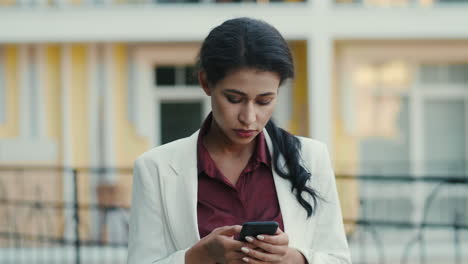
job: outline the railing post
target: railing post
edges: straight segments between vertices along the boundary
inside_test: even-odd
[[[460,226],[462,222],[462,218],[461,213],[457,211],[455,215],[455,219],[453,227],[454,235],[454,251],[455,257],[454,255],[455,260],[455,264],[461,264],[462,262],[462,252],[460,246],[460,236],[459,232],[461,228],[460,227]]]
[[[75,244],[74,242],[75,250],[75,264],[79,264],[81,263],[80,256],[81,244],[79,231],[80,221],[79,213],[78,186],[78,171],[75,167],[73,170],[72,168],[73,180],[73,202],[74,212],[73,217],[74,215],[75,227],[74,225],[75,231]]]

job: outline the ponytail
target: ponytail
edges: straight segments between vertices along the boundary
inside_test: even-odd
[[[307,216],[310,217],[315,211],[317,204],[317,200],[321,198],[316,191],[305,184],[310,180],[312,175],[300,164],[301,157],[300,153],[301,143],[299,139],[274,124],[275,123],[271,120],[266,124],[266,129],[271,139],[273,147],[273,167],[276,173],[283,178],[289,180],[292,185],[291,190],[295,195],[297,200],[300,204],[307,212]],[[304,192],[312,197],[313,205],[310,204],[302,195]],[[280,156],[284,158],[285,166],[280,166],[279,160]]]

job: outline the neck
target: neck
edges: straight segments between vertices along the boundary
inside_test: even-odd
[[[247,155],[249,156],[253,153],[256,141],[256,138],[247,144],[236,144],[233,142],[226,136],[213,119],[208,132],[203,139],[203,143],[206,148],[210,154],[220,155],[239,156]]]

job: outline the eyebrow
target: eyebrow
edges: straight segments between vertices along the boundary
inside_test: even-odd
[[[244,96],[247,96],[247,94],[237,90],[233,89],[228,89],[224,91],[227,92],[233,93]],[[268,93],[263,93],[256,96],[266,96],[273,95],[276,93],[270,92],[266,92]]]

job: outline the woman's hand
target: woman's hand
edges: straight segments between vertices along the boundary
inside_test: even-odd
[[[250,246],[246,243],[235,240],[234,237],[240,233],[242,226],[237,225],[233,226],[228,226],[216,228],[208,235],[202,239],[186,252],[186,263],[195,264],[195,263],[210,264],[218,263],[223,264],[239,264],[243,263],[242,258],[246,256],[241,251],[241,247],[249,248]]]
[[[307,263],[307,262],[301,253],[295,249],[288,246],[289,242],[288,235],[278,228],[276,234],[272,236],[264,235],[257,236],[256,238],[250,237],[245,237],[251,246],[240,249],[246,255],[243,259],[244,263],[261,264],[265,263],[284,264],[288,264],[292,263],[296,264]]]

